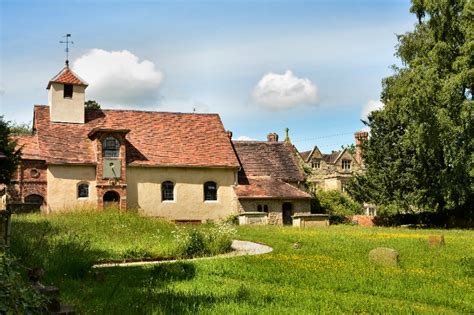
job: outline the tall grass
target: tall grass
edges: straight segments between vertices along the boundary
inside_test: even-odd
[[[64,277],[82,278],[87,274],[94,263],[104,261],[130,261],[156,259],[166,259],[180,257],[191,257],[215,254],[227,251],[230,247],[232,233],[215,233],[220,230],[219,225],[212,224],[195,227],[179,226],[163,220],[141,216],[135,212],[123,212],[116,210],[97,211],[84,209],[80,211],[46,215],[37,214],[19,215],[14,216],[12,222],[12,231],[11,252],[26,265],[32,267],[40,267],[46,269],[46,278],[51,280]],[[196,247],[196,235],[202,239],[202,246]],[[55,277],[48,278],[53,272]]]

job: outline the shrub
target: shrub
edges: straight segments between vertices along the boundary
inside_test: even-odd
[[[362,214],[362,206],[358,203],[352,199],[346,194],[335,190],[326,191],[318,190],[314,195],[315,200],[312,203],[313,211],[326,213],[330,215],[330,219],[331,223],[347,223],[350,221],[346,218],[349,216],[358,214]]]
[[[18,263],[14,258],[4,254],[0,254],[0,314],[39,314],[43,311],[47,301],[45,297],[41,295],[22,279],[18,271],[19,267]]]
[[[213,224],[212,222],[207,228],[203,228],[199,230],[195,228],[189,229],[183,228],[179,228],[174,232],[177,245],[177,251],[176,255],[182,257],[192,257],[214,255],[229,251],[232,243],[232,240],[236,233],[235,229],[231,224],[225,223]]]

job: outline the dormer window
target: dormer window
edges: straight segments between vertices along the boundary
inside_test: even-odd
[[[320,169],[320,160],[318,159],[314,159],[311,164],[313,169]]]
[[[342,169],[345,170],[350,170],[351,168],[351,161],[349,160],[342,160]]]
[[[117,158],[119,157],[120,143],[116,138],[112,137],[107,137],[103,142],[103,157],[110,158]]]
[[[73,85],[67,84],[65,84],[64,87],[64,95],[63,93],[64,98],[72,98],[73,94]]]

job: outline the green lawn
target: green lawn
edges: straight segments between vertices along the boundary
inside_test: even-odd
[[[290,227],[258,226],[260,227],[238,227],[238,238],[268,244],[274,248],[274,252],[264,255],[208,260],[156,266],[99,269],[103,275],[96,277],[91,273],[80,279],[62,271],[47,270],[48,279],[60,287],[63,300],[73,304],[80,313],[119,313],[123,314],[144,313],[273,313],[347,313],[362,312],[391,313],[474,313],[474,231],[442,230],[414,230],[395,228],[368,228],[345,226],[302,230]],[[120,257],[126,252],[132,255],[134,246],[162,257],[172,253],[172,233],[174,225],[151,219],[140,219],[139,227],[127,222],[128,215],[115,213],[97,219],[98,214],[78,214],[77,219],[39,216],[15,217],[13,226],[31,226],[21,232],[34,234],[36,226],[51,225],[66,243],[91,239],[91,244],[83,254],[86,259]],[[368,263],[367,254],[373,247],[392,247],[400,252],[401,259],[400,268],[378,267]],[[439,248],[428,248],[427,236],[445,234],[446,246]],[[68,254],[74,266],[74,245]],[[301,249],[293,249],[294,242],[301,242]],[[73,236],[65,238],[67,229]]]

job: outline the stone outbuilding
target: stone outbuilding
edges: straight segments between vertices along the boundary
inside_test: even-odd
[[[292,225],[292,216],[297,214],[310,213],[310,195],[304,191],[304,175],[298,164],[297,153],[288,138],[282,142],[278,142],[278,134],[270,133],[266,141],[232,141],[233,145],[241,166],[238,176],[238,185],[234,188],[239,202],[239,212],[250,217],[256,217],[255,221],[263,221],[259,223]]]

